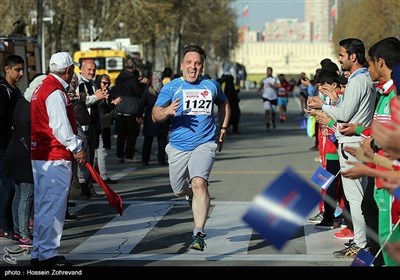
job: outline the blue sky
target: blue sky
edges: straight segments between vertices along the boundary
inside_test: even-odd
[[[260,31],[264,29],[264,23],[266,22],[273,21],[278,18],[297,18],[301,21],[304,21],[305,0],[236,0],[233,4],[238,15],[238,25],[241,26],[246,25],[250,26],[250,30],[255,31]],[[247,4],[249,8],[249,17],[243,17],[243,9]]]

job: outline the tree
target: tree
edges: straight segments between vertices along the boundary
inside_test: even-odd
[[[174,69],[178,69],[180,50],[185,44],[195,43],[203,46],[209,55],[207,66],[214,60],[229,58],[229,53],[236,46],[238,38],[237,33],[236,16],[231,4],[232,0],[201,0],[150,0],[77,0],[61,1],[43,0],[43,7],[54,9],[55,13],[53,24],[45,23],[45,43],[47,55],[61,50],[73,53],[78,50],[80,41],[88,41],[82,31],[88,28],[90,19],[94,22],[94,27],[99,31],[97,39],[101,41],[124,37],[131,39],[132,43],[143,45],[144,49],[143,57],[145,61],[160,62],[156,65],[169,66]],[[36,37],[38,31],[35,25],[31,25],[30,11],[37,9],[37,0],[3,0],[0,6],[0,14],[2,21],[0,28],[0,34],[7,35],[13,30],[13,23],[17,20],[23,18],[27,24],[27,34]]]
[[[333,40],[335,42],[335,46],[337,49],[337,43],[344,38],[353,37],[361,39],[365,43],[366,50],[376,42],[386,37],[392,36],[399,37],[399,29],[400,25],[397,16],[400,11],[400,2],[393,0],[350,0],[348,1],[343,1],[339,13],[338,22],[334,29]]]

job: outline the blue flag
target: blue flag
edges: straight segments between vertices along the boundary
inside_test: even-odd
[[[293,238],[297,232],[299,227],[303,225],[310,213],[321,200],[320,192],[308,183],[291,168],[288,168],[279,176],[260,194],[255,197],[250,208],[243,217],[243,220],[259,233],[271,244],[279,251],[289,239]]]
[[[351,266],[371,266],[371,265],[375,259],[375,257],[371,254],[362,249],[361,249],[356,256],[351,264]]]
[[[312,176],[311,176],[310,180],[322,188],[326,190],[327,190],[330,185],[334,179],[336,177],[330,173],[320,166],[319,166]]]

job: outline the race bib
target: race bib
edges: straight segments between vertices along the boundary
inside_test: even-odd
[[[204,89],[192,89],[188,90],[183,90],[183,115],[210,115],[212,110],[212,94],[210,90]]]

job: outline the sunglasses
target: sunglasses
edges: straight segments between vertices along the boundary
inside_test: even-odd
[[[101,81],[102,84],[109,85],[111,83],[109,82],[105,82]]]

